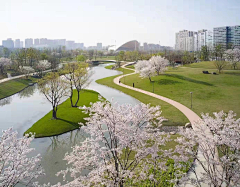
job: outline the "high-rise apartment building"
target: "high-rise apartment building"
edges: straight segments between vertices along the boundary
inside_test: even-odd
[[[40,45],[47,45],[47,38],[41,38],[40,41]]]
[[[20,41],[20,48],[23,48],[23,41]]]
[[[178,31],[180,32],[176,33],[175,43],[176,41],[175,48],[177,50],[190,51],[194,51],[194,37],[196,33],[197,32],[192,31],[184,30],[182,31]]]
[[[14,48],[21,48],[20,43],[20,39],[15,39],[15,43]]]
[[[38,39],[34,39],[34,46],[38,46],[40,44],[40,40],[37,38]]]
[[[194,51],[200,51],[202,47],[202,46],[206,46],[210,49],[212,49],[213,45],[213,32],[209,30],[205,30],[203,29],[201,30],[200,30],[196,33],[194,35]]]
[[[14,41],[10,38],[6,39],[8,40],[2,40],[2,43],[3,47],[10,48],[8,49],[13,49],[14,47]]]
[[[213,42],[214,46],[221,44],[224,48],[228,48],[230,44],[237,48],[240,48],[240,25],[236,25],[238,26],[232,26],[218,27],[213,29]]]
[[[33,39],[32,38],[28,38],[26,39],[25,40],[25,48],[29,48],[33,47]]]
[[[102,43],[97,43],[97,48],[98,50],[102,50]]]

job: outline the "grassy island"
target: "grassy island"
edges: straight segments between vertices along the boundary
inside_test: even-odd
[[[34,122],[33,126],[28,129],[25,133],[33,132],[34,133],[36,138],[43,137],[47,137],[62,134],[76,129],[80,127],[78,123],[80,122],[84,123],[85,122],[84,118],[88,116],[88,115],[81,112],[81,110],[75,107],[71,107],[70,99],[67,99],[67,100],[58,106],[57,117],[59,118],[56,120],[52,120],[52,110],[48,113],[42,118],[35,123]],[[99,93],[91,90],[83,90],[81,93],[79,102],[78,106],[90,106],[91,101],[93,103],[97,101],[98,101],[98,99]],[[74,90],[73,97],[73,101],[76,101],[77,97],[77,92],[78,91]]]

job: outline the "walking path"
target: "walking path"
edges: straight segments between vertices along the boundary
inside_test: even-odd
[[[138,92],[143,93],[145,94],[153,97],[164,101],[170,104],[178,109],[188,118],[190,122],[193,126],[193,129],[195,129],[194,124],[196,123],[193,123],[202,119],[194,112],[190,109],[183,105],[175,101],[165,97],[155,94],[151,92],[146,91],[141,89],[132,87],[119,82],[121,78],[127,76],[132,75],[137,73],[135,72],[132,73],[123,75],[117,77],[113,80],[115,84]],[[129,69],[129,70],[133,70],[134,69],[126,68],[126,66],[131,64],[134,62],[130,62],[122,66],[122,68]]]

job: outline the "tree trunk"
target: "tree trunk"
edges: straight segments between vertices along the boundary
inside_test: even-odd
[[[80,91],[77,90],[78,94],[77,100],[74,107],[78,107],[77,106],[80,96]]]
[[[52,114],[52,119],[57,119],[57,112],[55,108],[56,107],[53,107]]]
[[[152,82],[151,79],[150,75],[149,78],[150,82]]]
[[[72,88],[71,90],[70,100],[71,102],[71,107],[74,107],[73,104],[72,98],[73,94]]]

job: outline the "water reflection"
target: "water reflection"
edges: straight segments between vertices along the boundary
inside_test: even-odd
[[[36,85],[31,85],[33,86],[30,86],[26,88],[20,92],[18,94],[20,98],[25,98],[30,97],[34,94],[37,87]]]
[[[8,98],[1,99],[0,102],[0,106],[2,106],[10,104],[12,100],[12,97],[6,97]]]

